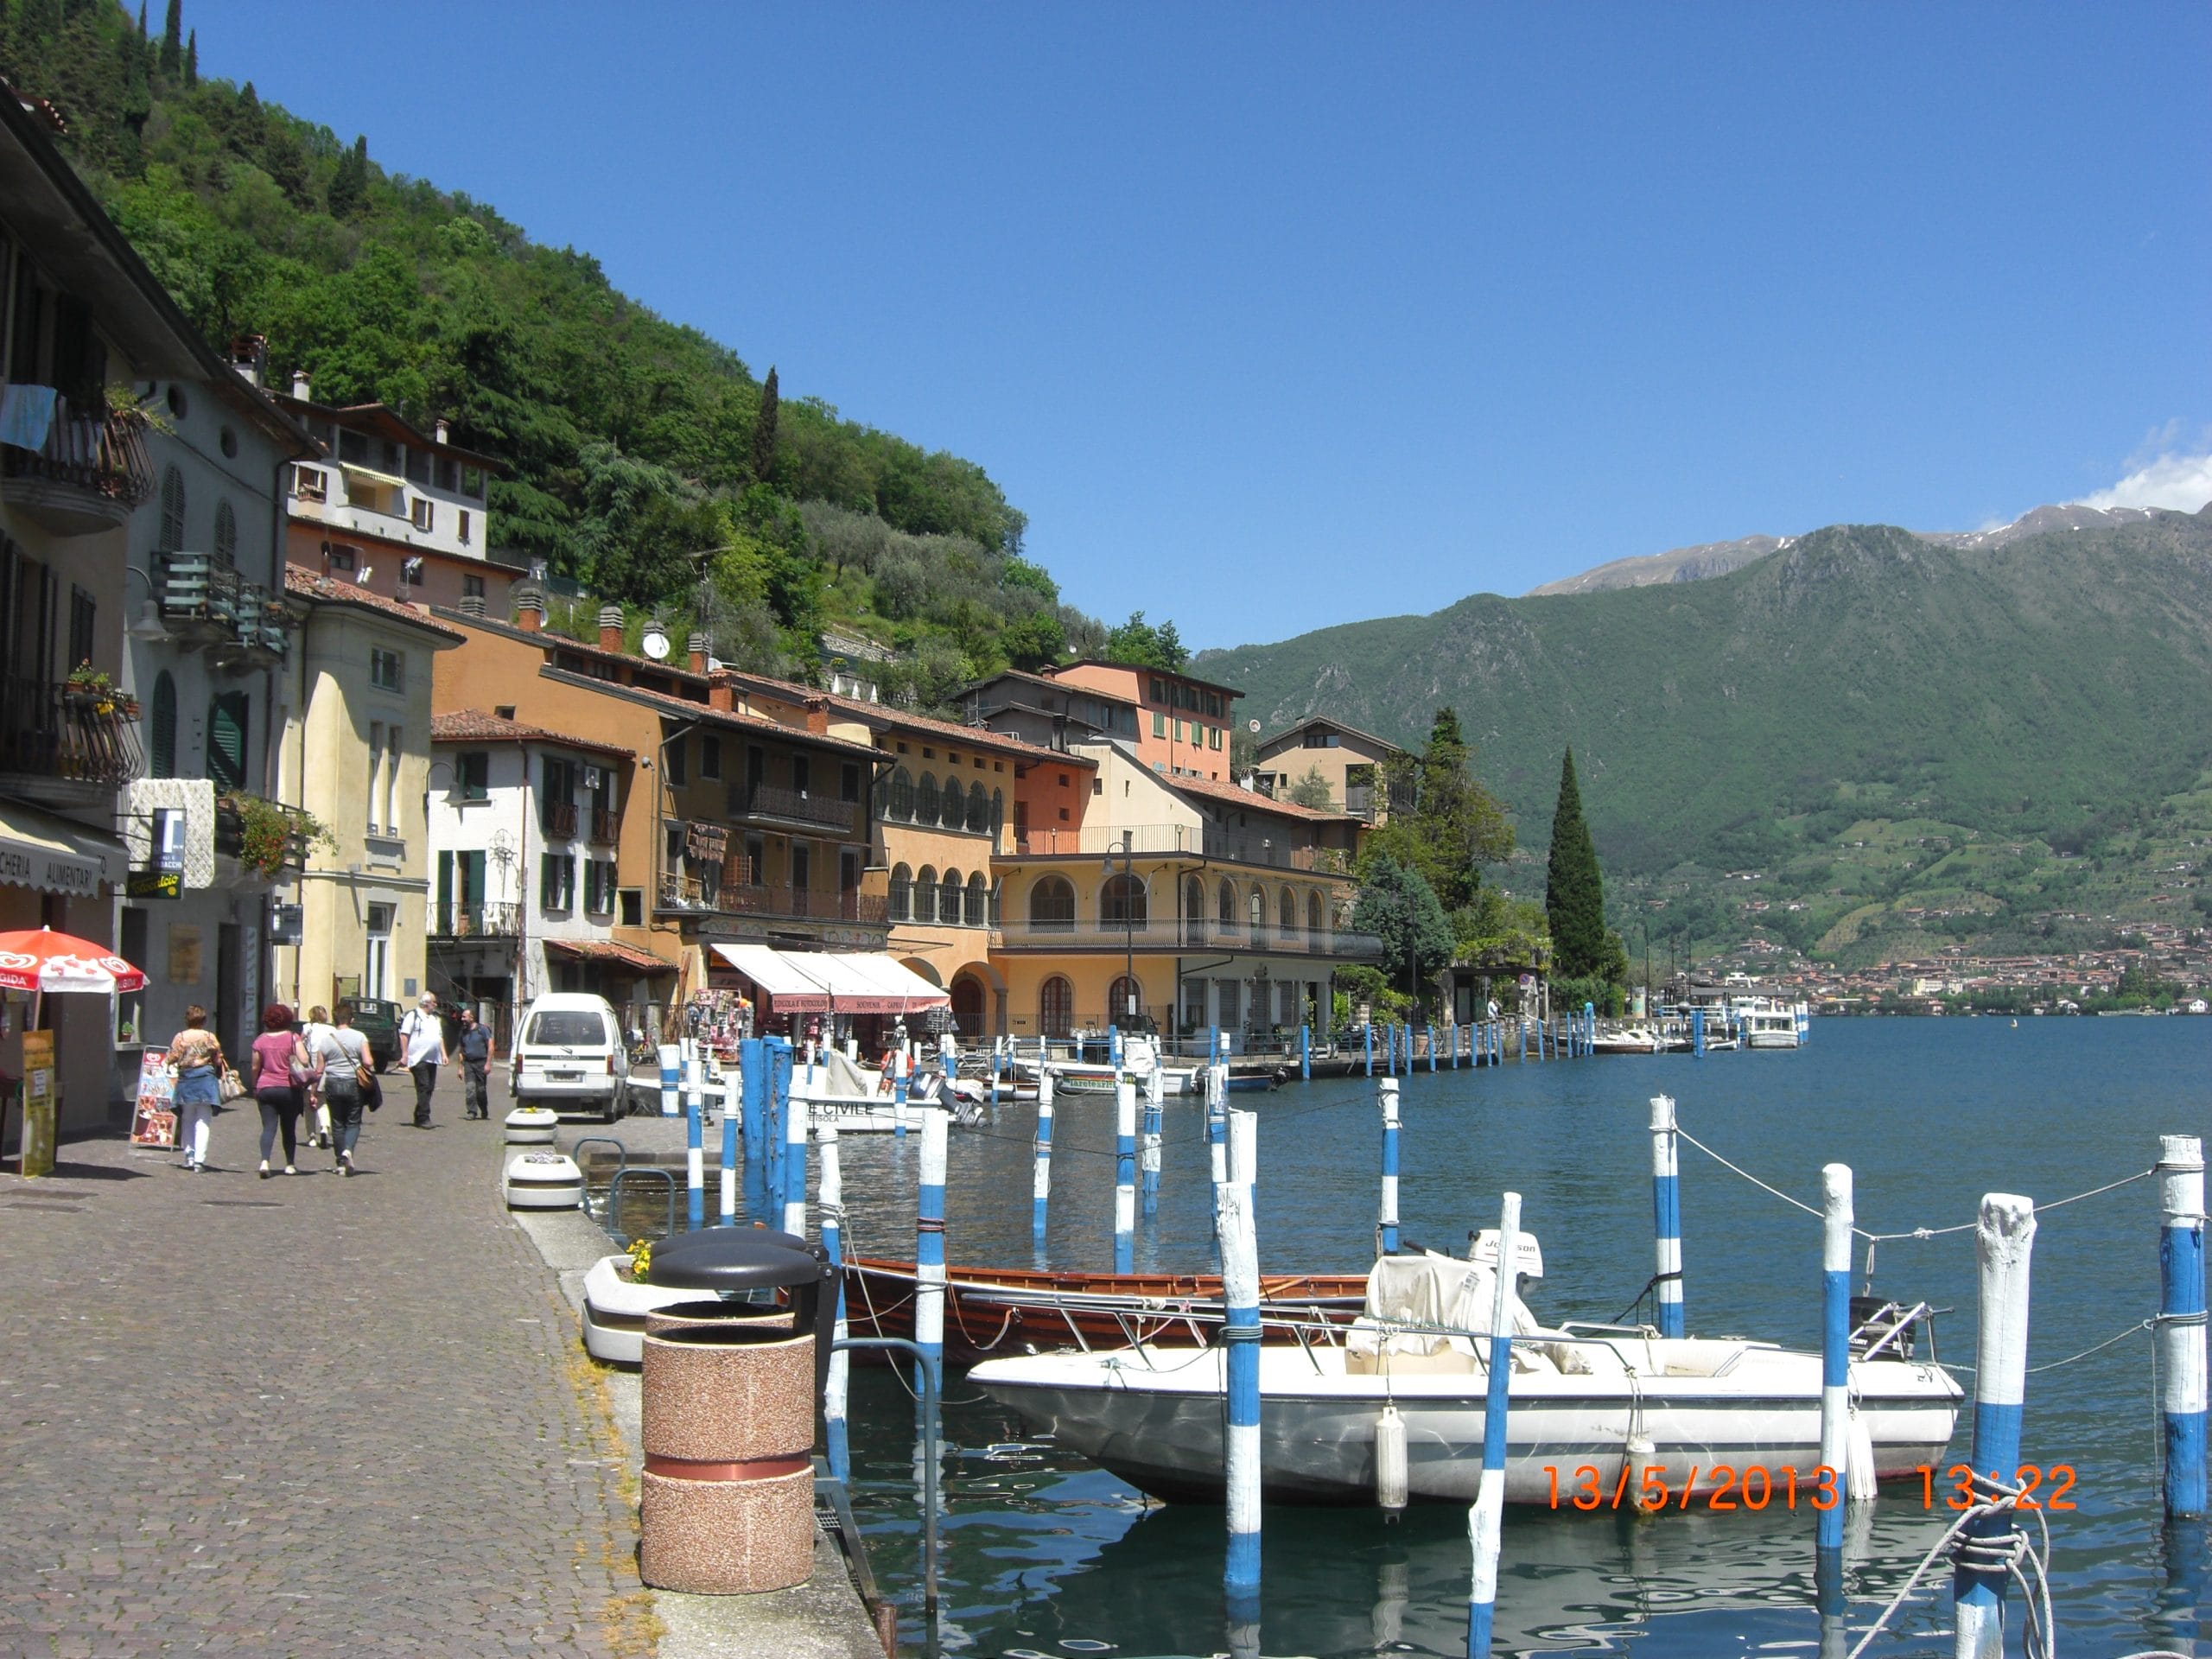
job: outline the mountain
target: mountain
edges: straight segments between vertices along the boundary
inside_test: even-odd
[[[1695,581],[1515,599],[1476,594],[1433,614],[1346,624],[1275,644],[1202,653],[1194,671],[1245,690],[1243,712],[1273,728],[1323,710],[1381,734],[1416,741],[1438,704],[1452,703],[1479,752],[1478,768],[1540,847],[1563,747],[1574,747],[1588,819],[1613,882],[1617,924],[1657,899],[1674,907],[1656,932],[1688,926],[1724,938],[1759,928],[1797,948],[1855,949],[1885,929],[1879,912],[1958,938],[2017,938],[2050,917],[2150,899],[2158,861],[2190,862],[2196,788],[2212,745],[2212,508],[2195,515],[2156,511],[1942,543],[1888,526],[1840,525],[1814,531],[1726,574]],[[2212,842],[2212,795],[2200,811]]]
[[[1793,538],[1759,535],[1615,560],[1529,590],[1530,597],[1588,592],[1609,588],[1695,581],[1726,574],[1789,543]],[[2075,504],[2040,506],[2007,524],[1971,532],[1918,532],[1922,539],[1944,546],[2001,546],[2012,541],[2056,531],[2106,527],[2145,520],[2151,510],[2127,508],[2102,510]]]

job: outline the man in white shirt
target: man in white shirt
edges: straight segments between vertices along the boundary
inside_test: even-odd
[[[448,1058],[443,1024],[439,1015],[437,998],[425,992],[416,1007],[404,1016],[397,1032],[403,1045],[403,1059],[415,1079],[416,1100],[413,1126],[423,1129],[431,1127],[430,1103],[440,1065]]]

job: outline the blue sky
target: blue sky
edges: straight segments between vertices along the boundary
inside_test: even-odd
[[[1850,519],[1968,530],[2056,499],[2173,505],[2212,495],[2212,9],[2198,4],[2035,7],[701,6],[385,4],[374,10],[187,0],[206,73],[240,79],[404,171],[486,200],[541,241],[590,251],[621,289],[854,416],[981,462],[1031,517],[1030,550],[1089,611],[1173,617],[1193,645],[1228,645],[1529,587],[1619,556]]]

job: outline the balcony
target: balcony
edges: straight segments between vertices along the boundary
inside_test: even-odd
[[[160,555],[162,614],[172,634],[188,647],[207,646],[217,665],[238,671],[280,665],[287,656],[291,618],[283,604],[257,584],[245,581],[229,560],[212,554],[179,551]]]
[[[544,836],[553,840],[573,840],[577,833],[579,817],[578,807],[572,802],[547,801],[542,804],[540,816],[541,830]]]
[[[886,900],[882,895],[864,894],[857,891],[834,892],[742,883],[708,884],[697,876],[663,875],[657,908],[663,912],[759,916],[779,918],[822,920],[880,925],[887,924]]]
[[[270,880],[303,870],[307,857],[310,820],[301,810],[245,794],[219,795],[215,801],[214,850]]]
[[[139,704],[109,688],[12,677],[0,680],[0,772],[10,792],[34,802],[67,806],[100,804],[143,773],[138,728]]]
[[[1349,854],[1338,849],[1213,823],[1135,826],[1128,829],[1087,825],[1067,830],[1052,828],[1017,831],[1014,840],[1015,857],[1102,857],[1127,852],[1135,856],[1169,856],[1313,872],[1349,869]],[[1265,808],[1265,799],[1255,796],[1255,806]]]
[[[592,845],[604,847],[616,845],[619,835],[619,819],[616,813],[606,808],[594,808],[591,814],[588,840]]]
[[[59,537],[96,534],[120,526],[153,492],[154,474],[145,444],[143,419],[134,413],[72,415],[67,399],[58,396],[44,442],[35,449],[0,443],[0,498]]]
[[[429,922],[430,938],[441,941],[511,940],[518,937],[521,906],[512,902],[448,901],[431,905]]]
[[[777,787],[760,783],[733,784],[728,791],[727,810],[731,818],[768,819],[831,830],[848,836],[853,833],[857,804],[827,796]]]
[[[1341,928],[1323,930],[1236,927],[1206,921],[1156,918],[1131,925],[1094,921],[1006,920],[1000,925],[998,947],[1011,951],[1075,953],[1135,950],[1149,953],[1198,951],[1301,956],[1338,961],[1366,961],[1379,957],[1382,945],[1376,936]]]

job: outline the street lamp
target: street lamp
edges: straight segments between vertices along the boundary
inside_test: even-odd
[[[158,594],[150,575],[137,566],[125,563],[125,576],[135,575],[148,583],[149,595],[143,604],[138,617],[126,627],[127,637],[142,643],[153,644],[166,641],[170,636],[162,616]]]
[[[1132,1027],[1138,1012],[1138,995],[1133,965],[1134,914],[1127,892],[1122,899],[1125,938],[1125,955],[1126,1015]],[[1132,832],[1124,830],[1122,833],[1119,874],[1133,878]],[[1103,862],[1103,874],[1109,880],[1117,872],[1115,855],[1110,849]]]

